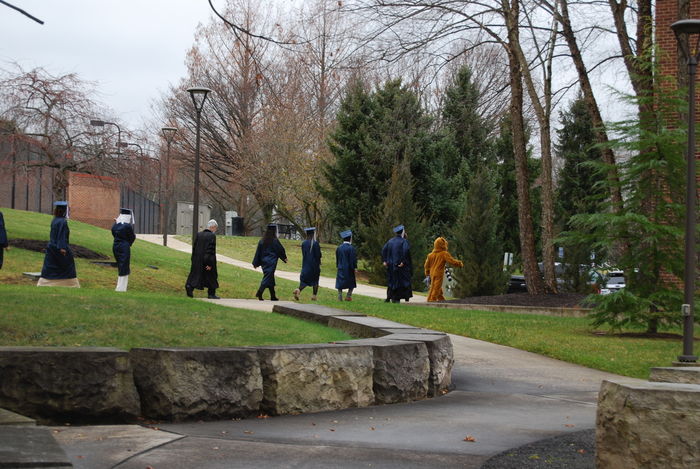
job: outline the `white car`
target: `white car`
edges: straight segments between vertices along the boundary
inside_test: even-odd
[[[604,295],[613,293],[625,288],[626,284],[624,273],[620,271],[614,271],[608,273],[606,283],[601,287],[600,294]]]

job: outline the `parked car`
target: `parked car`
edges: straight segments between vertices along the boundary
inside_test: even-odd
[[[603,295],[613,293],[625,288],[626,284],[624,272],[620,271],[612,271],[607,274],[605,283],[603,285],[599,293]]]
[[[507,291],[506,293],[523,293],[527,292],[527,287],[525,281],[525,277],[522,275],[511,275]]]

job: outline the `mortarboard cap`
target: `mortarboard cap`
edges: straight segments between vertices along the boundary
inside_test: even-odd
[[[316,227],[308,227],[303,230],[308,233],[309,232],[311,232],[316,231]]]
[[[349,237],[352,236],[352,231],[350,230],[347,230],[340,232],[340,237],[344,239]]]
[[[405,229],[404,225],[399,225],[395,227],[394,226],[393,231],[395,233],[401,233]]]
[[[277,226],[279,226],[275,223],[271,223],[267,225],[267,229],[277,229]]]
[[[68,202],[66,201],[55,201],[53,205],[56,207],[66,207],[68,206]]]
[[[133,214],[131,209],[125,208],[120,208],[119,214],[131,215]]]

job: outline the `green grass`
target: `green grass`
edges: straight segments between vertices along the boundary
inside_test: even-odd
[[[225,236],[217,234],[217,253],[234,259],[252,263],[260,237]],[[300,272],[302,264],[301,240],[296,240],[280,239],[288,257],[287,264],[279,260],[277,268],[278,270],[290,272]],[[321,243],[322,262],[321,267],[321,275],[327,277],[335,278],[337,271],[335,263],[335,251],[338,246],[331,244]],[[191,236],[180,235],[175,238],[186,243],[191,243]]]
[[[509,346],[592,368],[626,376],[648,379],[650,367],[669,366],[682,351],[681,339],[657,339],[622,337],[594,334],[587,318],[564,318],[534,315],[448,309],[404,304],[397,305],[357,296],[350,302],[322,301],[329,306],[343,308],[390,320]],[[678,329],[667,331],[681,333]],[[642,332],[636,329],[629,332]]]
[[[230,308],[187,298],[149,293],[134,293],[122,294],[110,290],[79,288],[81,289],[17,286],[0,286],[3,312],[0,316],[0,344],[7,346],[109,346],[127,349],[135,347],[178,347],[266,345],[304,343],[318,343],[349,339],[348,335],[340,331],[278,314]]]
[[[109,330],[123,327],[141,329],[142,323],[128,321],[126,312],[152,311],[153,329],[119,333],[130,338],[119,343],[146,345],[145,339],[151,337],[160,345],[186,345],[180,335],[192,325],[194,339],[202,329],[185,314],[190,309],[217,316],[211,330],[237,331],[223,342],[214,334],[201,336],[197,345],[261,344],[257,331],[263,331],[264,343],[300,343],[334,341],[338,339],[338,331],[322,327],[327,336],[305,334],[305,329],[317,329],[316,325],[290,318],[300,327],[291,327],[288,323],[270,322],[272,328],[265,325],[273,315],[249,311],[245,317],[237,317],[231,308],[213,306],[184,297],[184,285],[190,266],[189,255],[137,239],[132,248],[129,290],[125,295],[113,291],[116,284],[117,272],[115,268],[97,265],[86,259],[76,258],[76,269],[82,288],[78,290],[61,288],[36,288],[36,282],[21,273],[41,271],[44,257],[42,253],[13,248],[6,252],[4,265],[0,272],[0,345],[34,345],[55,344],[112,345]],[[51,216],[2,208],[9,237],[48,240]],[[221,287],[217,292],[222,297],[253,298],[262,274],[219,263],[218,268]],[[112,234],[107,230],[70,220],[71,244],[81,245],[112,258]],[[55,317],[67,318],[75,327],[89,332],[68,340],[56,339],[60,335],[52,325]],[[296,286],[295,282],[278,279],[278,297],[291,300],[291,292]],[[163,320],[172,310],[183,327],[175,327],[176,323]],[[333,298],[336,293],[323,289],[319,297]],[[105,311],[114,311],[116,315],[108,315]],[[123,304],[131,304],[130,308],[123,309]],[[202,292],[196,291],[195,296],[203,296]],[[226,342],[234,336],[236,342]],[[47,327],[40,327],[43,319]],[[66,326],[56,326],[65,331]],[[15,329],[21,332],[7,332]]]

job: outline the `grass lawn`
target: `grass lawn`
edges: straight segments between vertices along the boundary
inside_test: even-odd
[[[226,236],[217,233],[217,253],[234,259],[252,263],[260,237]],[[301,272],[302,258],[301,248],[302,240],[298,240],[280,239],[288,257],[288,262],[285,263],[279,260],[277,270],[292,272]],[[337,271],[335,263],[335,251],[338,246],[331,244],[321,243],[322,262],[321,267],[321,276],[335,278]],[[181,241],[191,244],[191,236],[180,235],[175,238]]]
[[[76,268],[82,289],[48,288],[35,287],[36,281],[23,276],[22,272],[37,272],[41,270],[44,257],[42,253],[12,247],[5,254],[5,260],[0,276],[0,345],[93,345],[144,346],[148,338],[159,339],[154,345],[233,345],[266,343],[270,344],[322,342],[338,340],[338,331],[325,328],[327,336],[305,334],[304,329],[317,329],[316,325],[293,319],[300,327],[269,320],[276,315],[218,307],[184,297],[184,285],[189,269],[189,255],[155,244],[137,240],[132,247],[129,290],[125,295],[114,292],[117,275],[116,268],[95,264],[88,260],[76,258]],[[48,240],[51,216],[2,208],[9,239],[18,238]],[[218,268],[221,287],[217,292],[222,297],[253,298],[261,278],[261,273],[220,264]],[[70,220],[71,244],[81,245],[107,256],[112,260],[112,234],[107,230]],[[153,328],[143,328],[143,321],[126,321],[129,313],[152,312]],[[291,300],[291,292],[296,286],[295,282],[278,279],[278,297]],[[75,338],[62,337],[68,323],[77,329],[85,329]],[[121,327],[143,329],[120,332],[118,342],[112,342],[111,332]],[[203,330],[227,330],[223,338],[199,334]],[[200,323],[187,314],[191,309],[204,318]],[[323,290],[320,297],[334,298],[334,291]],[[192,330],[188,338],[180,337],[191,324]],[[208,314],[212,315],[210,328],[205,328]],[[195,296],[204,296],[206,292],[195,291]],[[178,321],[162,321],[172,316]]]
[[[509,346],[592,368],[632,377],[648,379],[650,367],[669,366],[682,351],[682,339],[655,339],[622,337],[594,334],[587,318],[560,318],[547,316],[447,309],[401,304],[397,305],[357,296],[351,302],[323,301],[329,306],[342,308],[411,325],[433,329]],[[667,331],[681,333],[678,329]]]

